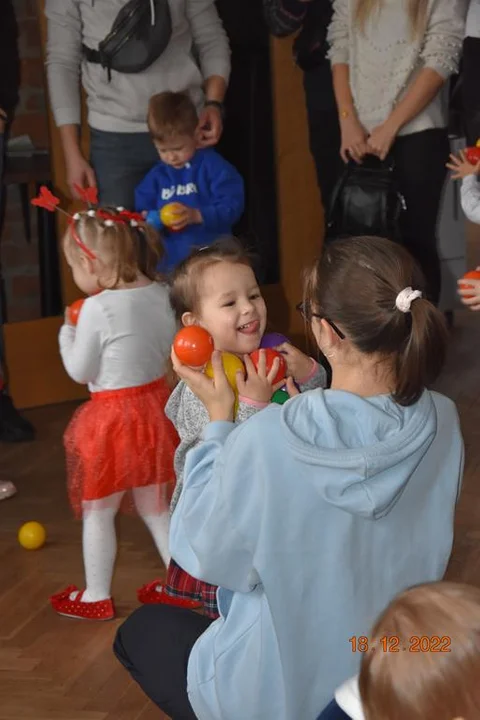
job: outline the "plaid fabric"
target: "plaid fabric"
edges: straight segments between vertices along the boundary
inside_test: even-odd
[[[208,583],[196,579],[185,571],[172,559],[169,564],[165,588],[165,592],[172,597],[192,599],[202,603],[206,615],[211,618],[215,619],[219,617],[216,595],[217,587]]]

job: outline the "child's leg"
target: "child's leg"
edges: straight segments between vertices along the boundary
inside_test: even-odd
[[[170,560],[170,556],[168,544],[170,517],[167,498],[167,489],[166,485],[151,485],[133,489],[133,497],[138,512],[148,528],[153,538],[158,551],[166,567],[168,567]]]
[[[124,493],[120,492],[98,501],[91,501],[84,503],[83,526],[83,550],[86,584],[86,589],[83,594],[82,601],[87,602],[94,602],[110,598],[113,572],[117,549],[117,543],[115,527],[115,517],[118,511]]]

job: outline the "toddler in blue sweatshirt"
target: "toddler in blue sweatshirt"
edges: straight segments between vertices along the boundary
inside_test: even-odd
[[[166,252],[159,269],[166,272],[170,271],[189,254],[192,248],[209,245],[221,235],[231,234],[233,225],[241,218],[244,207],[244,187],[242,178],[235,168],[224,159],[213,149],[198,149],[198,116],[194,105],[188,96],[182,93],[164,92],[152,97],[149,104],[148,117],[148,126],[160,159],[135,190],[135,210],[147,213],[147,222],[162,232]],[[174,221],[167,229],[161,221],[160,210],[169,203],[178,204],[174,217]]]

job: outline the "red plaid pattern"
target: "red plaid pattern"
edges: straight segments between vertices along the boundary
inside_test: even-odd
[[[172,559],[169,564],[165,588],[165,592],[172,597],[182,598],[186,598],[200,602],[203,604],[204,611],[207,616],[214,619],[219,617],[216,595],[217,587],[208,583],[196,579],[185,571]]]

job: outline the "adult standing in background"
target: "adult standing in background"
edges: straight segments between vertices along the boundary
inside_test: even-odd
[[[480,60],[480,0],[470,0],[467,17],[465,37],[463,49],[463,77],[462,92],[467,144],[474,145],[480,137],[480,84],[479,80]]]
[[[406,207],[401,228],[403,243],[420,264],[427,280],[430,299],[438,304],[441,286],[441,271],[437,245],[436,229],[449,151],[447,106],[448,80],[457,70],[464,34],[467,0],[334,0],[334,16],[328,33],[334,86],[341,127],[340,153],[345,162],[349,156],[360,163],[366,154],[374,154],[383,160],[391,153],[397,185],[405,200]]]
[[[47,71],[50,99],[56,123],[59,127],[67,173],[67,181],[73,196],[76,186],[98,185],[100,204],[133,207],[133,189],[158,159],[147,129],[146,120],[148,102],[151,96],[162,91],[188,91],[200,111],[204,147],[216,144],[222,132],[223,101],[230,73],[230,54],[228,40],[212,0],[169,0],[172,30],[169,42],[162,54],[147,69],[130,74],[108,70],[100,64],[86,59],[86,52],[98,49],[99,44],[109,33],[118,14],[127,3],[123,0],[105,0],[101,3],[90,0],[46,0],[45,9],[48,24]],[[81,109],[79,86],[80,75],[86,93],[91,140],[90,162],[82,154],[79,136]],[[153,24],[162,6],[157,0],[146,1],[150,9]]]
[[[6,199],[4,181],[5,160],[9,128],[18,99],[20,80],[20,68],[18,48],[18,30],[14,11],[11,0],[2,0],[0,7],[0,235],[3,225]],[[2,327],[5,317],[5,297],[0,263],[0,441],[7,442],[15,442],[33,439],[34,431],[30,423],[18,414],[7,391],[6,378],[4,373],[3,356],[3,340]],[[15,493],[15,488],[10,481],[0,479],[0,500],[7,498]]]
[[[265,16],[270,32],[277,37],[285,37],[300,30],[294,44],[294,60],[304,72],[303,78],[308,122],[310,150],[315,163],[318,184],[320,189],[324,208],[329,209],[331,196],[341,168],[337,149],[340,143],[340,135],[337,111],[333,89],[330,64],[327,57],[327,31],[332,15],[332,0],[263,0]]]

